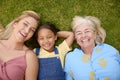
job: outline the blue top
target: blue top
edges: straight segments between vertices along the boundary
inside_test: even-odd
[[[65,68],[66,76],[66,80],[120,80],[120,55],[118,51],[114,48],[111,46],[107,44],[99,44],[101,45],[97,45],[93,50],[91,60],[89,60],[89,59],[83,52],[80,48],[75,48],[74,51],[68,53],[66,57]]]

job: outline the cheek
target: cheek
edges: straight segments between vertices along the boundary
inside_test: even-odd
[[[92,34],[94,35],[91,35],[91,37],[94,41],[96,38],[96,34]]]
[[[38,40],[39,45],[41,46],[41,42],[42,41]]]
[[[27,37],[29,40],[33,35],[33,33],[29,33]]]
[[[37,42],[40,44],[42,41],[38,39],[37,38]]]
[[[42,47],[42,43],[44,43],[40,40],[37,40],[37,41],[40,47],[41,45]]]
[[[55,43],[55,39],[53,38],[54,39],[50,39],[51,44],[52,43]]]
[[[75,39],[76,41],[80,40],[80,36],[76,36],[75,34]]]
[[[34,33],[32,32],[28,34],[31,36],[29,37],[32,37]]]
[[[75,38],[75,39],[78,45],[80,42],[80,38]]]
[[[55,39],[55,38],[51,39],[50,40],[50,44],[51,42],[54,46],[56,40]]]

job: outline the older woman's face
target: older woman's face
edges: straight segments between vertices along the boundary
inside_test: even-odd
[[[18,41],[22,41],[23,42],[31,38],[35,31],[37,27],[37,25],[38,25],[36,20],[32,17],[26,17],[22,19],[18,22],[16,22],[12,25],[14,25],[14,33],[15,37]]]
[[[82,23],[84,24],[79,25],[75,30],[75,36],[77,43],[81,48],[85,48],[94,47],[95,45],[95,41],[96,35],[95,31],[93,31],[92,27],[89,26],[89,25]]]

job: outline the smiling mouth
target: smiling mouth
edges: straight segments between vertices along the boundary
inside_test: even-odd
[[[23,34],[24,33],[19,32],[22,37],[25,38],[27,36]]]
[[[51,45],[44,45],[44,47],[49,47]]]
[[[87,43],[91,40],[88,39],[85,39],[85,40],[80,41],[83,43]]]

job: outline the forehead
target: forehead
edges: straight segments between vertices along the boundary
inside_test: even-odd
[[[31,25],[36,25],[37,23],[36,19],[35,19],[32,17],[28,16],[23,18],[19,21],[21,21],[25,22]]]
[[[78,25],[75,30],[75,32],[87,30],[94,29],[89,25],[84,23],[79,25]]]
[[[19,21],[27,21],[32,22],[33,21],[37,22],[36,19],[30,16],[27,16],[23,18]]]
[[[38,32],[39,36],[41,34],[55,34],[49,29],[45,28],[41,28]]]

